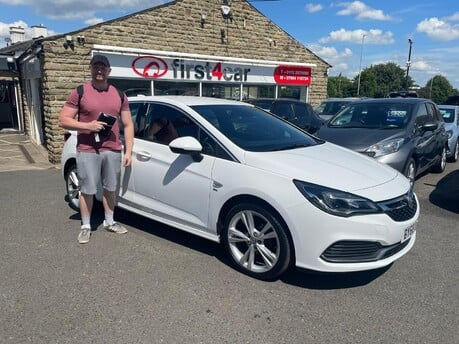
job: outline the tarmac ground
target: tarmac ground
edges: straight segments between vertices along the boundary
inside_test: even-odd
[[[45,169],[60,168],[60,166],[50,163],[48,159],[48,154],[46,148],[36,143],[23,133],[18,131],[10,130],[0,130],[0,172],[26,170],[40,170]]]

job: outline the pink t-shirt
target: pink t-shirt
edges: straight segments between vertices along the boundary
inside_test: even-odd
[[[117,118],[108,136],[99,135],[100,142],[96,142],[95,135],[93,132],[86,132],[82,131],[78,133],[77,147],[77,151],[82,152],[90,152],[105,151],[109,150],[118,151],[122,151],[122,143],[120,139],[119,129],[120,111],[129,110],[129,105],[126,95],[124,95],[124,102],[122,103],[118,92],[116,88],[110,85],[107,91],[99,91],[92,86],[91,82],[88,82],[83,85],[84,89],[83,95],[80,101],[80,111],[79,120],[82,122],[90,122],[97,119],[102,111]],[[69,95],[65,104],[67,106],[76,109],[78,108],[78,94],[75,88]]]

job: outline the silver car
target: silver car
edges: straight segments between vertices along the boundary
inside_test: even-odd
[[[447,155],[448,161],[452,162],[456,162],[458,160],[459,152],[459,106],[455,105],[439,105],[440,112],[445,122],[445,127],[448,137],[448,148]]]

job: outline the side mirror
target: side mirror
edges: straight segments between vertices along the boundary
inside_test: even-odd
[[[175,139],[169,143],[169,148],[173,153],[182,154],[187,154],[192,157],[194,161],[200,162],[204,158],[201,154],[202,150],[202,146],[196,138],[189,136],[181,137]]]
[[[422,126],[423,133],[424,132],[430,131],[434,131],[438,128],[438,124],[436,123],[427,123]]]

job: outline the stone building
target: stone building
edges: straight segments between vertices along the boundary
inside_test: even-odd
[[[326,97],[328,63],[313,53],[257,10],[248,1],[208,0],[178,0],[69,33],[47,37],[40,36],[31,40],[12,44],[0,50],[4,56],[14,56],[19,74],[18,94],[21,101],[18,107],[18,129],[24,131],[33,139],[47,148],[50,162],[59,163],[63,144],[63,130],[58,127],[58,116],[69,92],[78,85],[90,79],[89,61],[94,53],[104,53],[110,60],[112,71],[110,77],[110,82],[130,95],[138,93],[158,95],[163,94],[181,94],[220,97],[241,100],[257,97],[291,97],[317,104]]]

